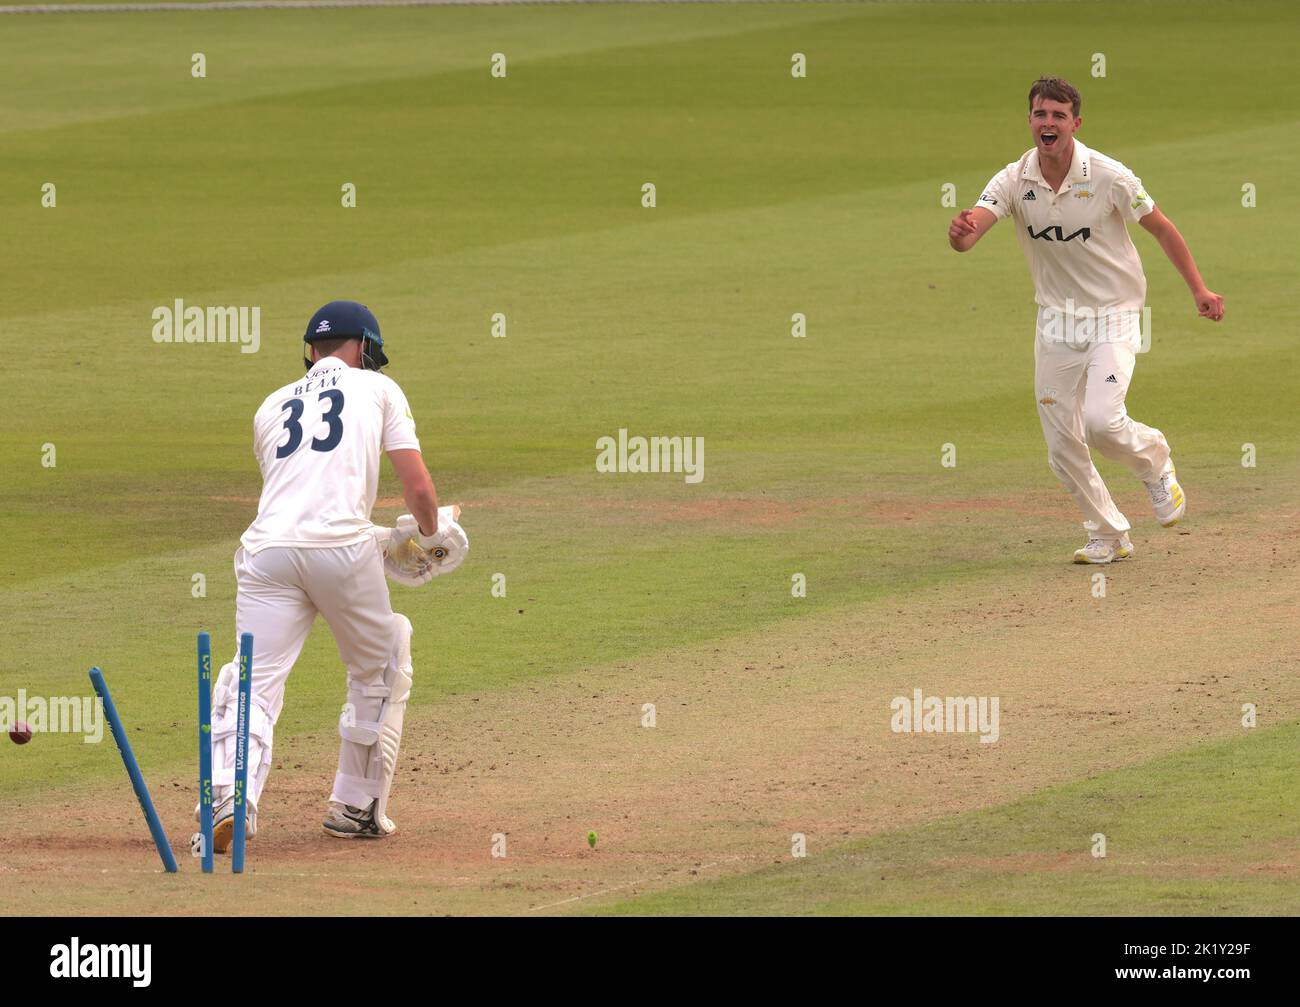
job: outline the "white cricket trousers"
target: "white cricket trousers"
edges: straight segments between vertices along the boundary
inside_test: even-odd
[[[1136,313],[1121,324],[1097,326],[1103,330],[1085,341],[1063,335],[1059,312],[1054,320],[1041,306],[1038,311],[1035,340],[1035,390],[1038,414],[1048,449],[1048,466],[1074,498],[1084,516],[1083,527],[1090,537],[1114,539],[1132,527],[1117,507],[1091,459],[1090,446],[1106,458],[1122,463],[1138,480],[1156,481],[1170,466],[1170,450],[1162,431],[1133,420],[1126,411],[1125,400],[1135,364],[1139,333]]]
[[[252,555],[241,547],[234,556],[237,585],[236,636],[249,631],[254,637],[249,725],[248,802],[255,811],[270,770],[274,727],[282,708],[286,681],[319,612],[330,628],[347,671],[348,701],[354,705],[358,721],[377,721],[383,699],[364,696],[365,686],[382,686],[395,644],[394,623],[380,545],[371,537],[362,544],[333,548],[267,547]],[[215,787],[234,787],[237,701],[237,649],[235,662],[223,668],[213,695],[213,762]],[[341,739],[338,772],[331,800],[364,807],[373,799],[343,781],[344,777],[365,778],[371,748]]]

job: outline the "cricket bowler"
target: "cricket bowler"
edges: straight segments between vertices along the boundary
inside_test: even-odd
[[[257,809],[271,767],[274,726],[281,712],[286,682],[318,613],[326,620],[347,671],[347,701],[339,721],[340,753],[324,831],[338,838],[383,838],[397,829],[386,813],[412,681],[411,621],[392,610],[385,575],[413,587],[461,565],[469,543],[449,508],[438,509],[435,487],[425,466],[408,401],[397,383],[379,371],[388,363],[378,323],[368,307],[352,301],[333,301],[314,313],[304,334],[306,374],[268,395],[254,417],[254,450],[264,479],[257,516],[242,536],[234,561],[237,583],[236,634],[254,634],[249,720],[247,836],[256,835]],[[227,852],[233,829],[238,667],[235,660],[220,669],[212,700],[214,852]],[[386,453],[401,481],[409,514],[399,518],[397,530],[373,526],[370,516],[376,497],[382,451]]]
[[[1141,342],[1147,280],[1126,225],[1134,221],[1151,233],[1185,281],[1202,317],[1218,322],[1224,317],[1223,298],[1206,288],[1185,240],[1144,189],[1141,180],[1122,163],[1084,145],[1076,135],[1082,124],[1080,93],[1063,78],[1043,77],[1029,91],[1029,125],[1035,146],[994,176],[972,209],[962,211],[951,221],[947,236],[954,251],[967,252],[1002,218],[1011,218],[1031,272],[1038,307],[1035,342],[1035,397],[1048,452],[1048,465],[1082,510],[1087,543],[1073,554],[1075,563],[1104,564],[1133,555],[1129,521],[1116,506],[1092,461],[1089,447],[1122,464],[1146,485],[1158,523],[1169,528],[1185,515],[1186,502],[1164,433],[1130,418],[1124,405]]]

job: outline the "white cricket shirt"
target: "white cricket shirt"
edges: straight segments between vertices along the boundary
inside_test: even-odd
[[[1011,216],[1032,275],[1037,305],[1065,312],[1084,308],[1100,312],[1107,309],[1140,310],[1145,304],[1146,282],[1139,255],[1128,233],[1126,222],[1136,222],[1156,207],[1138,177],[1122,163],[1088,148],[1075,137],[1072,164],[1058,194],[1043,179],[1036,146],[994,176],[975,205],[992,211],[1000,219]]]
[[[377,372],[349,367],[333,356],[316,362],[304,377],[267,396],[254,418],[254,450],[264,479],[257,517],[240,539],[249,554],[271,546],[332,547],[361,543],[372,533],[371,510],[376,500],[381,453],[396,449],[420,449],[407,399],[395,381]]]

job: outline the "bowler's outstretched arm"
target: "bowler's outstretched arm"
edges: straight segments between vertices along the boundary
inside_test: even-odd
[[[1206,287],[1187,244],[1171,220],[1157,208],[1141,217],[1139,224],[1154,236],[1171,262],[1183,277],[1196,301],[1199,314],[1216,322],[1224,317],[1223,298]]]

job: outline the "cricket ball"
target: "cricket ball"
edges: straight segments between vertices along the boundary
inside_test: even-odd
[[[16,722],[10,730],[8,735],[13,743],[21,745],[28,743],[32,737],[32,732],[29,726],[22,722]]]

